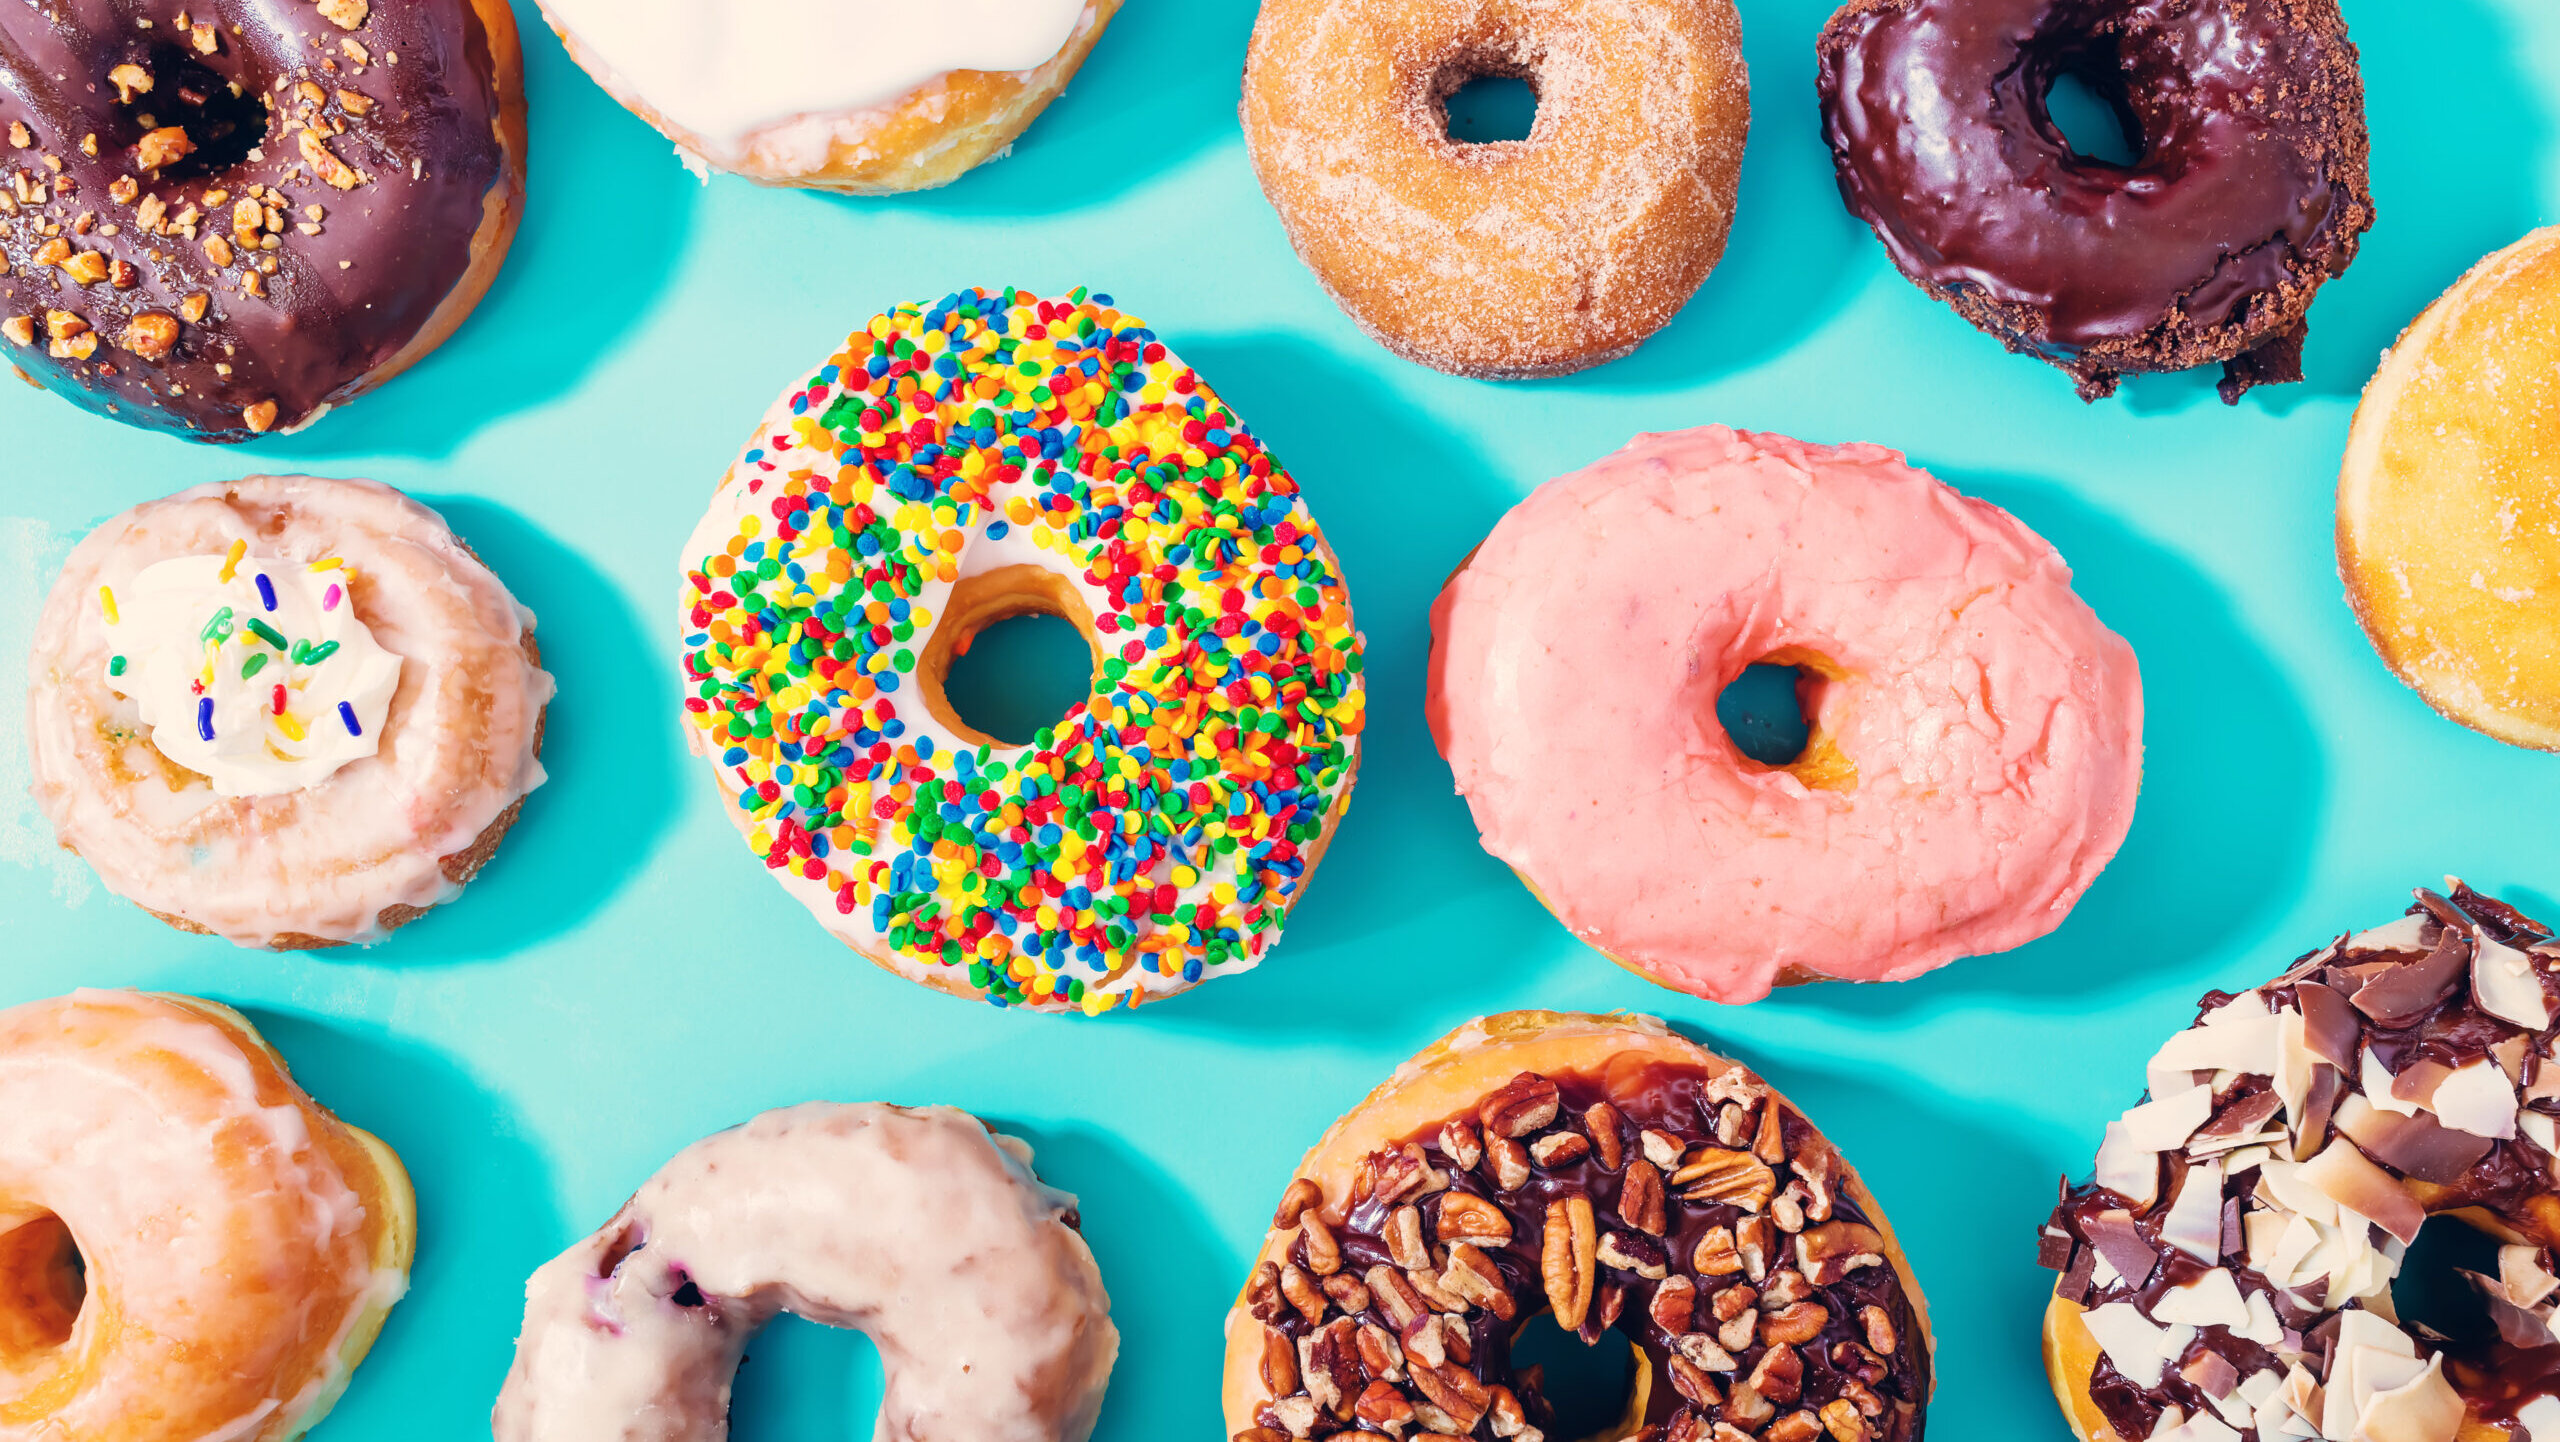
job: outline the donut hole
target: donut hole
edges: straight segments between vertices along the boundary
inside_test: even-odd
[[[1715,704],[1716,720],[1748,769],[1763,772],[1787,772],[1808,788],[1845,791],[1854,787],[1855,767],[1831,739],[1820,720],[1829,688],[1849,679],[1846,669],[1820,653],[1801,647],[1786,647],[1749,663],[1719,690]]]
[[[147,132],[174,127],[183,131],[193,150],[157,169],[162,180],[181,181],[225,173],[244,164],[265,140],[270,116],[262,96],[224,80],[183,47],[165,44],[150,46],[125,63],[137,65],[151,78],[147,91],[127,78],[124,88],[102,76],[101,86],[131,93],[131,105],[119,107],[117,134],[101,135],[101,143],[129,149]]]
[[[17,1358],[59,1347],[69,1339],[87,1298],[86,1267],[69,1227],[59,1217],[47,1212],[0,1236],[0,1359]]]
[[[1429,98],[1433,133],[1460,147],[1526,143],[1533,137],[1540,108],[1537,68],[1533,57],[1496,42],[1462,48],[1431,73]]]
[[[2460,1275],[2467,1271],[2494,1278],[2500,1274],[2498,1238],[2457,1216],[2430,1217],[2406,1251],[2391,1288],[2391,1302],[2404,1326],[2424,1327],[2444,1337],[2455,1348],[2478,1356],[2497,1339],[2497,1330],[2484,1297]]]
[[[2048,74],[2036,102],[2041,126],[2080,163],[2113,169],[2130,169],[2141,162],[2146,149],[2141,123],[2133,107],[2121,59],[2112,41],[2101,39],[2061,55]]]
[[[1090,610],[1068,580],[1039,566],[1024,564],[964,577],[953,588],[916,669],[926,706],[944,727],[973,744],[1002,747],[1030,744],[1090,696],[1103,656]]]
[[[831,1326],[786,1312],[753,1335],[736,1373],[728,1421],[730,1442],[871,1442],[885,1388],[885,1376],[875,1343],[858,1329]]]
[[[1585,1343],[1580,1336],[1557,1325],[1552,1312],[1541,1311],[1522,1325],[1511,1342],[1510,1364],[1513,1375],[1541,1395],[1553,1410],[1553,1419],[1543,1429],[1550,1438],[1603,1442],[1628,1437],[1641,1429],[1639,1378],[1647,1372],[1636,1349],[1621,1333],[1604,1333],[1597,1343]]]

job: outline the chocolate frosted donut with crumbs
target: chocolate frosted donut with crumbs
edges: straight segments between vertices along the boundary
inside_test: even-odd
[[[1821,106],[1844,201],[1872,226],[1903,273],[1983,330],[2074,375],[2086,400],[2111,394],[2121,375],[2223,363],[2222,398],[2233,403],[2253,384],[2298,381],[2306,311],[2322,282],[2344,272],[2372,219],[2363,95],[2356,53],[2334,0],[1849,0],[1819,38]],[[2119,166],[2076,152],[2048,109],[2049,92],[2067,74],[2111,100],[2137,158]]]
[[[300,426],[414,363],[458,327],[498,271],[522,208],[525,122],[518,40],[505,0],[269,0],[188,8],[184,0],[47,0],[0,6],[0,354],[23,374],[91,410],[141,426],[225,442]]]

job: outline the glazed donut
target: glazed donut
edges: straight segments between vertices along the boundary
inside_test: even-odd
[[[1732,220],[1750,110],[1739,18],[1727,0],[1263,0],[1246,65],[1241,113],[1253,167],[1299,254],[1331,297],[1365,332],[1402,357],[1453,374],[1507,379],[1567,373],[1624,356],[1672,319],[1722,257]],[[1447,99],[1470,77],[1519,76],[1537,90],[1538,115],[1526,140],[1469,145],[1448,136]]]
[[[836,937],[882,967],[950,994],[1088,1015],[1169,995],[1259,964],[1348,806],[1364,712],[1361,649],[1339,568],[1291,478],[1205,383],[1108,298],[972,290],[878,316],[773,406],[685,548],[680,606],[689,742],[709,763],[752,850]],[[978,733],[952,712],[941,688],[951,660],[986,624],[1034,611],[1071,619],[1096,660],[1092,695],[1024,745]]]
[[[743,6],[708,0],[542,0],[543,14],[573,57],[613,98],[673,142],[690,165],[732,172],[765,184],[879,194],[939,187],[1006,150],[1072,80],[1122,0],[791,0]]]
[[[2056,927],[2124,839],[2140,783],[2142,701],[2135,656],[2071,590],[2069,570],[2048,544],[1998,508],[1962,496],[1878,446],[1828,447],[1710,427],[1639,438],[1613,456],[1542,487],[1510,512],[1445,587],[1433,609],[1428,721],[1489,851],[1509,864],[1573,932],[1623,966],[1667,986],[1730,1004],[1760,999],[1774,985],[1816,979],[1905,980],[1960,956],[2014,948]],[[1794,763],[1768,767],[1743,755],[1714,720],[1717,695],[1754,662],[1796,667],[1811,739]]]
[[[27,707],[34,795],[64,846],[83,856],[111,889],[178,929],[217,935],[243,946],[292,949],[371,941],[452,897],[483,867],[544,773],[537,756],[552,679],[539,668],[530,615],[433,511],[373,481],[257,477],[195,488],[133,508],[99,527],[74,548],[38,619]]]
[[[2345,272],[2374,217],[2359,59],[2334,0],[1848,0],[1819,38],[1821,105],[1847,208],[1870,224],[1903,274],[1983,331],[2074,376],[2084,400],[2111,395],[2122,375],[2223,364],[2222,399],[2234,404],[2251,385],[2299,381],[2306,312],[2322,282]],[[2117,115],[2139,158],[2121,166],[2076,153],[2047,110],[2048,92],[2066,74],[2120,97]]]
[[[345,0],[196,9],[134,0],[67,0],[0,8],[0,336],[16,368],[87,409],[146,427],[224,443],[301,427],[404,370],[443,342],[473,309],[501,266],[523,206],[526,125],[518,37],[505,0]]]
[[[649,1180],[603,1228],[532,1274],[516,1357],[493,1413],[494,1442],[687,1442],[725,1436],[732,1378],[752,1336],[780,1312],[863,1331],[876,1343],[886,1381],[876,1436],[936,1442],[1080,1442],[1093,1430],[1119,1344],[1097,1267],[1079,1232],[1075,1201],[1032,1175],[1030,1147],[954,1109],[814,1103],[769,1112],[687,1147]]]
[[[2553,974],[2560,948],[2540,924],[2449,879],[2449,896],[2421,889],[2406,916],[2307,953],[2272,982],[2237,994],[2207,993],[2196,1024],[2169,1039],[2147,1066],[2148,1099],[2108,1125],[2091,1182],[2067,1189],[2041,1236],[2041,1261],[2062,1273],[2045,1316],[2045,1362],[2058,1400],[2083,1442],[2229,1442],[2236,1434],[2356,1442],[2491,1442],[2556,1435],[2560,1406],[2548,1363],[2560,1293],[2551,1249],[2560,1242],[2553,1164],[2560,1147],[2560,1062],[2554,1062]],[[2397,1321],[2391,1289],[2406,1250],[2429,1217],[2450,1213],[2500,1239],[2499,1275],[2463,1274],[2482,1296],[2500,1342],[2464,1345]]]
[[[2560,406],[2560,228],[2540,230],[2479,264],[2420,317],[2385,358],[2356,413],[2341,473],[2337,513],[2337,553],[2349,600],[2389,669],[2443,715],[2511,744],[2560,751],[2560,628],[2547,611],[2560,582],[2560,512],[2553,505],[2549,418]]]
[[[238,1012],[188,996],[83,990],[0,1012],[0,1436],[18,1441],[155,1442],[180,1438],[289,1442],[333,1406],[405,1289],[415,1241],[415,1199],[402,1163],[379,1139],[339,1121],[294,1085],[280,1058]]]
[[[1543,1312],[1590,1345],[1615,1329],[1639,1359],[1625,1420],[1606,1441],[1919,1442],[1935,1375],[1925,1299],[1878,1203],[1828,1139],[1761,1078],[1640,1016],[1519,1012],[1472,1021],[1426,1049],[1333,1126],[1302,1161],[1227,1323],[1222,1407],[1233,1442],[1288,1442],[1338,1431],[1543,1442],[1552,1412],[1535,1369],[1514,1371],[1509,1353],[1520,1328]]]

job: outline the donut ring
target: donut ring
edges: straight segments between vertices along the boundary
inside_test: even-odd
[[[2015,352],[2036,356],[2072,374],[2084,400],[2111,395],[2121,375],[2223,364],[2222,399],[2233,404],[2252,384],[2298,382],[2306,313],[2321,283],[2345,272],[2374,217],[2359,61],[2334,0],[1849,0],[1825,27],[1819,42],[1824,126],[1847,207],[1871,225],[1904,275]],[[2121,91],[2120,119],[2140,156],[2124,167],[2077,154],[2047,111],[2047,92],[2066,73]]]
[[[257,5],[175,26],[172,7],[136,0],[86,0],[75,6],[0,8],[0,131],[8,135],[14,186],[0,202],[0,352],[17,370],[87,409],[140,426],[222,443],[301,427],[405,370],[443,342],[473,310],[501,267],[523,208],[526,131],[521,55],[512,12],[504,0],[328,0],[323,4]]]
[[[335,1118],[294,1085],[281,1060],[242,1015],[216,1003],[168,994],[86,990],[0,1012],[0,1436],[136,1442],[182,1437],[288,1442],[328,1413],[405,1288],[415,1241],[415,1199],[400,1160],[378,1139]]]
[[[1365,706],[1360,649],[1339,567],[1290,477],[1206,384],[1107,298],[970,291],[879,316],[768,412],[686,547],[680,600],[690,745],[709,762],[748,845],[836,938],[885,969],[947,993],[1057,1013],[1134,1006],[1261,962],[1348,806]],[[1092,695],[1024,746],[989,737],[953,717],[942,691],[950,660],[986,624],[1029,611],[1073,619],[1097,657]]]
[[[1624,356],[1669,321],[1721,259],[1732,220],[1750,110],[1739,19],[1730,0],[1573,0],[1264,0],[1247,60],[1241,113],[1252,162],[1298,253],[1333,300],[1369,335],[1404,358],[1454,374],[1513,379],[1568,373]],[[1518,76],[1537,88],[1540,110],[1526,141],[1466,144],[1448,138],[1447,98],[1476,75]]]
[[[2560,1422],[2560,1401],[2530,1357],[2411,1334],[2397,1325],[2391,1288],[2406,1248],[2430,1217],[2452,1214],[2502,1240],[2499,1278],[2468,1273],[2509,1348],[2553,1346],[2560,1207],[2550,1168],[2560,1149],[2560,1029],[2553,1024],[2560,946],[2539,923],[2448,878],[2449,896],[2423,889],[2402,918],[2309,952],[2269,984],[2235,995],[2208,993],[2194,1026],[2170,1038],[2148,1066],[2149,1099],[2108,1126],[2092,1182],[2068,1189],[2041,1236],[2041,1261],[2062,1273],[2045,1316],[2045,1360],[2056,1396],[2083,1442],[2195,1442],[2254,1425],[2258,1435],[2480,1442],[2547,1433]]]
[[[1030,1170],[1030,1147],[952,1109],[814,1103],[769,1112],[687,1147],[651,1178],[603,1228],[532,1274],[517,1355],[492,1415],[494,1442],[674,1442],[725,1435],[731,1379],[753,1335],[782,1311],[871,1336],[887,1378],[876,1435],[928,1442],[1082,1442],[1093,1430],[1119,1343],[1097,1267],[1079,1232],[1074,1198],[1042,1185]]]
[[[2476,266],[2418,319],[2383,360],[2356,413],[2338,485],[2337,548],[2348,597],[2375,648],[2392,672],[2443,715],[2513,745],[2560,751],[2560,631],[2543,612],[2560,583],[2546,417],[2560,404],[2560,227],[2535,232]]]
[[[672,141],[689,160],[766,184],[881,195],[935,188],[1004,153],[1073,79],[1123,0],[948,0],[926,7],[869,3],[742,8],[695,0],[544,0],[543,14],[572,57],[613,99]],[[818,78],[807,90],[774,83],[777,63],[799,77],[804,65],[854,78]]]
[[[1918,1442],[1934,1380],[1926,1301],[1876,1199],[1817,1129],[1759,1077],[1640,1016],[1518,1012],[1472,1021],[1423,1051],[1332,1127],[1304,1159],[1227,1322],[1222,1406],[1232,1442],[1286,1442],[1343,1427],[1542,1442],[1551,1411],[1535,1380],[1508,1367],[1516,1329],[1544,1311],[1592,1345],[1615,1327],[1640,1358],[1625,1423],[1601,1435],[1611,1442],[1704,1442],[1734,1429],[1778,1442]]]
[[[2057,926],[2124,839],[2139,791],[2142,706],[2136,659],[2071,590],[2069,570],[2048,544],[1994,506],[1965,498],[1878,446],[1829,447],[1709,427],[1637,439],[1615,455],[1542,487],[1513,509],[1446,585],[1434,607],[1427,717],[1489,852],[1506,862],[1574,933],[1621,965],[1668,987],[1735,1004],[1797,980],[1905,980],[1961,956],[2015,948]],[[1772,768],[1744,756],[1714,718],[1717,695],[1754,662],[1798,667],[1812,739],[1794,763]]]
[[[262,476],[195,488],[127,510],[74,547],[40,616],[27,707],[34,795],[63,844],[94,866],[106,886],[178,929],[220,936],[239,945],[293,950],[375,940],[456,895],[487,861],[544,773],[537,758],[552,679],[540,669],[529,615],[433,511],[374,481]],[[306,668],[271,653],[253,684],[290,677],[296,715],[314,732],[363,729],[374,748],[313,782],[266,794],[224,794],[220,782],[176,760],[110,671],[131,649],[106,610],[146,572],[165,562],[224,556],[237,546],[233,610],[256,616],[237,581],[270,576],[276,588],[339,577],[353,618],[399,661],[398,679],[379,724],[348,723],[306,702],[325,684],[325,657]],[[220,654],[225,681],[257,660],[247,627]]]

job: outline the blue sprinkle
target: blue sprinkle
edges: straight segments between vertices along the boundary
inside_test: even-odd
[[[346,701],[340,701],[337,708],[340,720],[350,736],[361,737],[363,732],[351,704]]]
[[[207,742],[211,742],[217,739],[213,723],[214,700],[208,696],[200,699],[198,710],[197,726],[201,739]]]
[[[271,613],[277,609],[277,598],[269,577],[265,573],[261,572],[255,575],[255,584],[263,609]]]

